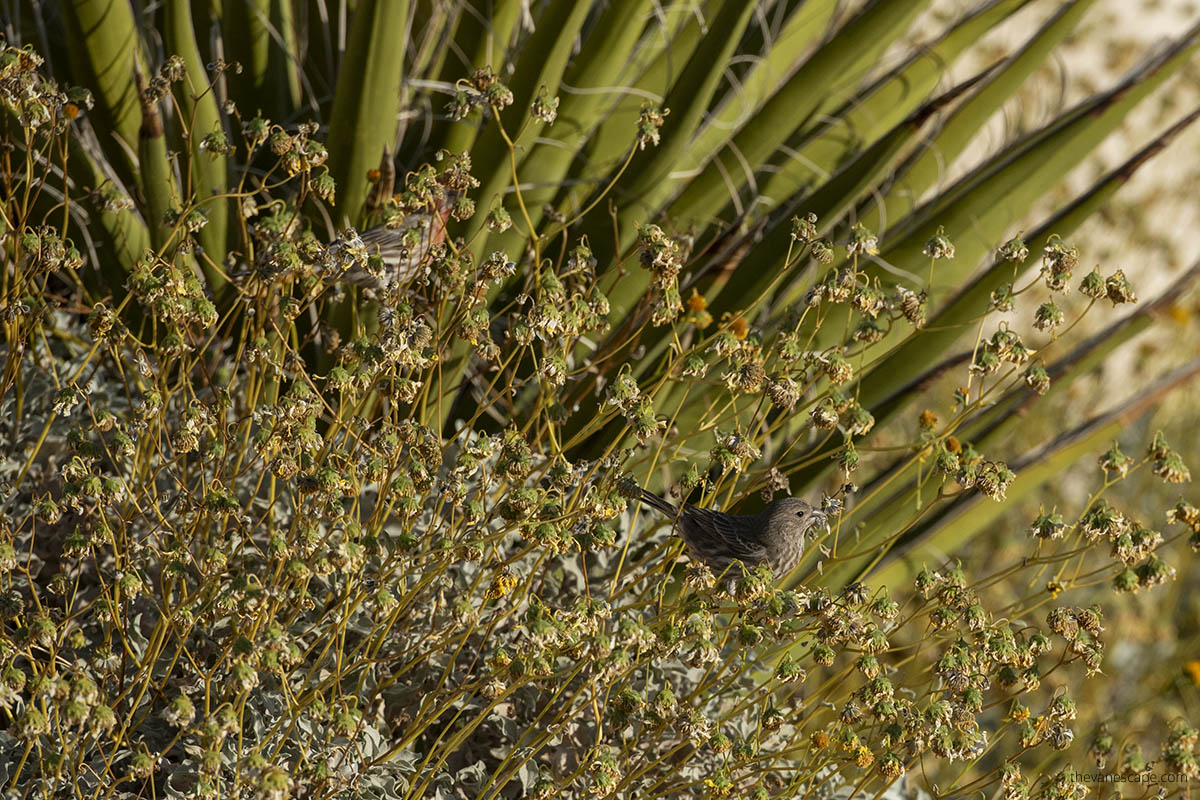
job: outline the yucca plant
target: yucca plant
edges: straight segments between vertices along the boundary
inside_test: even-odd
[[[1095,307],[1136,303],[1136,270],[1085,270],[1070,235],[1197,115],[1189,114],[1046,219],[1029,217],[1072,168],[1193,56],[1200,28],[1150,55],[1123,80],[1014,140],[948,186],[940,182],[984,125],[1076,27],[1092,2],[1064,2],[1020,49],[958,86],[941,85],[946,69],[1028,0],[989,1],[931,36],[911,29],[927,2],[709,2],[668,8],[646,0],[353,3],[166,3],[148,9],[121,2],[9,3],[2,60],[5,369],[0,390],[8,452],[0,558],[0,739],[7,787],[26,794],[371,797],[665,796],[844,797],[909,792],[1077,795],[1089,762],[1111,775],[1143,775],[1142,736],[1118,740],[1079,710],[1069,693],[1103,665],[1102,613],[1089,586],[1136,593],[1172,576],[1165,546],[1200,527],[1200,511],[1181,498],[1163,520],[1138,522],[1111,502],[1126,475],[1149,472],[1172,484],[1191,475],[1161,434],[1135,459],[1113,444],[1125,426],[1200,371],[1191,361],[1098,415],[1078,414],[1047,440],[1022,419],[1063,413],[1066,391],[1188,290],[1196,271],[1085,340],[1073,330]],[[627,508],[628,480],[697,504],[750,512],[783,491],[821,502],[834,521],[791,576],[673,567],[678,542]],[[1041,509],[1007,563],[971,563],[999,515],[1089,454],[1101,454],[1097,489],[1071,510]],[[401,224],[420,274],[376,292],[348,285],[347,273],[381,268],[356,231]],[[1193,776],[1196,732],[1177,719],[1165,736],[1163,768]],[[918,39],[909,57],[883,68],[883,54]]]

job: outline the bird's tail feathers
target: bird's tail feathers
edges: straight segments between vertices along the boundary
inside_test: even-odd
[[[677,507],[661,497],[653,493],[639,487],[637,498],[644,504],[654,508],[673,518],[677,515],[678,511]]]
[[[618,489],[621,495],[629,499],[633,499],[662,512],[673,519],[678,515],[679,509],[674,505],[658,495],[644,489],[631,478],[626,476],[620,479],[618,483]]]

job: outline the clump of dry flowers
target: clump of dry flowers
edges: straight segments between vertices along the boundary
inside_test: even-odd
[[[356,306],[349,324],[332,312],[350,291],[337,278],[371,257],[355,231],[319,237],[301,206],[334,196],[315,124],[284,125],[256,117],[236,126],[242,138],[206,145],[248,165],[268,159],[238,198],[248,274],[219,306],[198,279],[195,238],[205,223],[201,205],[181,206],[126,280],[124,299],[103,298],[68,279],[85,259],[49,213],[3,235],[7,371],[0,399],[9,450],[0,471],[0,775],[9,789],[41,794],[302,797],[899,797],[920,791],[1076,798],[1089,758],[1107,775],[1141,775],[1147,764],[1093,723],[1082,727],[1076,689],[1102,679],[1111,640],[1104,605],[1072,602],[1075,588],[1106,581],[1119,593],[1151,592],[1175,575],[1178,538],[1200,541],[1200,511],[1183,499],[1158,519],[1137,519],[1109,498],[1121,480],[1148,472],[1172,485],[1190,480],[1188,466],[1160,433],[1138,459],[1113,446],[1100,458],[1099,488],[1075,511],[1043,510],[1020,532],[1022,557],[992,564],[946,559],[877,577],[873,553],[891,545],[901,554],[943,513],[1003,502],[1020,488],[1022,469],[992,434],[1062,374],[1040,356],[1084,314],[1064,298],[1074,284],[1087,298],[1133,302],[1124,273],[1075,281],[1076,248],[1051,238],[1033,267],[979,305],[976,345],[952,367],[959,388],[911,419],[862,400],[857,383],[899,337],[920,336],[929,320],[927,287],[886,287],[865,266],[880,241],[861,224],[833,239],[818,238],[816,217],[796,217],[792,256],[808,267],[795,304],[775,315],[759,302],[717,319],[680,290],[690,248],[662,225],[641,226],[627,269],[651,273],[645,300],[628,320],[610,313],[612,282],[586,240],[567,237],[562,250],[473,254],[473,241],[453,236],[430,250],[416,280]],[[761,570],[715,577],[704,565],[677,566],[678,540],[629,505],[619,486],[629,477],[686,501],[725,506],[740,498],[802,490],[820,496],[835,521],[794,576],[780,583]],[[60,141],[85,94],[44,81],[32,52],[4,51],[2,102],[29,135],[26,158]],[[407,175],[400,193],[381,202],[381,219],[428,213],[449,189],[473,189],[470,159],[448,155]],[[483,105],[495,118],[514,96],[493,71],[460,83],[455,114]],[[1181,721],[1165,733],[1162,767],[1192,777],[1197,733]],[[631,147],[654,146],[666,112],[647,109]],[[924,249],[932,264],[957,252],[941,228]],[[173,62],[150,84],[163,98],[180,78]],[[998,258],[1024,265],[1030,249],[1014,239]],[[539,96],[538,119],[553,123],[558,100]],[[1052,293],[1036,307],[1023,301],[1033,288]],[[502,232],[509,214],[490,212],[488,226]],[[866,472],[871,478],[856,495],[845,484]],[[64,287],[78,293],[77,304],[55,303]],[[471,220],[474,207],[456,204],[455,220]]]

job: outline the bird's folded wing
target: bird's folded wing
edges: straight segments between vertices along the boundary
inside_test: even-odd
[[[768,554],[759,537],[751,518],[740,517],[695,507],[688,507],[688,516],[695,524],[690,526],[692,535],[697,541],[688,543],[700,551],[715,554],[720,553],[724,559],[737,559],[749,564],[755,564],[765,560]]]

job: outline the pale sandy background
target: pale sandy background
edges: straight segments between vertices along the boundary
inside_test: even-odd
[[[1069,238],[1080,250],[1082,268],[1098,265],[1103,273],[1124,268],[1142,299],[1154,298],[1183,271],[1200,259],[1200,125],[1198,121],[1139,171],[1117,195],[1108,212],[1093,218]],[[1111,87],[1147,55],[1200,22],[1200,4],[1192,0],[1100,0],[1089,10],[1073,36],[1059,48],[1046,66],[1029,78],[1019,95],[994,117],[975,148],[956,165],[949,179],[979,163],[1019,131],[1037,127],[1092,93]],[[1071,174],[1063,186],[1028,221],[1032,223],[1070,199],[1105,172],[1118,165],[1161,132],[1200,105],[1200,54],[1134,111],[1121,128]],[[1194,289],[1172,309],[1170,317],[1107,363],[1099,386],[1080,386],[1091,408],[1118,402],[1150,378],[1200,353],[1200,294]],[[1016,50],[1062,3],[1035,1],[991,34],[952,69],[947,85]],[[977,4],[963,0],[935,0],[931,11],[913,29],[933,34]],[[1194,418],[1199,388],[1172,396],[1156,416],[1158,425],[1189,411]],[[1111,322],[1114,314],[1104,311],[1084,321],[1094,328]],[[1200,468],[1200,435],[1188,449],[1194,468]]]
[[[975,157],[985,156],[984,149],[998,147],[1014,130],[1042,124],[1061,109],[1114,84],[1151,51],[1200,21],[1200,5],[1192,0],[1100,0],[1089,10],[1072,38],[1059,49],[1050,63],[1028,80],[1020,96],[995,118]],[[1108,219],[1093,221],[1075,237],[1093,259],[1137,273],[1143,297],[1153,294],[1200,255],[1200,125],[1196,124],[1153,162],[1144,167],[1120,193]],[[1135,110],[1122,129],[1108,138],[1095,157],[1076,170],[1058,200],[1066,200],[1200,103],[1200,57],[1194,57],[1191,65]],[[972,53],[973,59],[956,64],[952,74],[957,79],[968,77],[979,66],[1014,50],[1061,4],[1040,2],[1023,9]],[[950,20],[974,4],[957,0],[936,1],[930,20]]]
[[[1200,686],[1182,667],[1200,656],[1200,607],[1194,599],[1200,589],[1200,561],[1183,542],[1164,549],[1162,557],[1178,569],[1178,579],[1156,589],[1118,598],[1102,584],[1089,595],[1071,594],[1072,603],[1100,602],[1105,610],[1109,653],[1104,672],[1115,679],[1091,682],[1076,697],[1083,709],[1113,709],[1115,729],[1145,735],[1148,757],[1157,757],[1154,741],[1168,720],[1181,716],[1195,724],[1200,718]],[[1106,213],[1092,219],[1069,239],[1081,250],[1081,266],[1099,264],[1102,272],[1124,268],[1143,299],[1151,299],[1200,257],[1200,121],[1137,172]],[[1151,50],[1200,22],[1200,3],[1181,0],[1099,0],[1050,64],[1028,81],[1019,98],[993,119],[989,132],[968,161],[977,164],[1018,129],[1034,126],[1092,93],[1111,86]],[[1110,358],[1097,378],[1074,385],[1061,410],[1063,424],[1080,420],[1135,393],[1157,375],[1200,355],[1200,291],[1194,288],[1154,327]],[[1150,527],[1174,534],[1162,516],[1163,508],[1181,497],[1200,504],[1200,383],[1193,381],[1123,433],[1122,445],[1137,458],[1156,429],[1162,429],[1192,469],[1193,483],[1167,486],[1146,473],[1114,488],[1109,497],[1121,509]],[[1200,104],[1200,54],[1136,110],[1046,203],[1043,212],[1062,204]],[[1060,5],[1043,1],[1023,10],[1010,24],[992,34],[974,62],[957,64],[953,73],[957,80],[1012,50]],[[1096,486],[1095,462],[1088,458],[1067,473],[1037,501],[1062,499],[1062,511],[1074,511]],[[929,23],[939,28],[973,3],[942,0],[930,15]],[[996,538],[1020,543],[1021,524],[1038,509],[1020,508]],[[1093,329],[1110,323],[1113,315],[1105,311],[1084,322]],[[1080,729],[1082,748],[1089,732]]]

